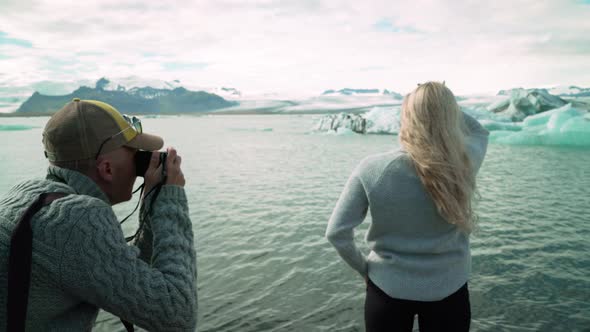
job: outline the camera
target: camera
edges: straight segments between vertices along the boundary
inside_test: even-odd
[[[149,165],[153,151],[147,151],[139,150],[135,155],[135,160],[136,176],[140,177],[144,177]],[[160,152],[160,158],[158,165],[163,164],[165,169],[165,164],[167,156],[167,152]],[[164,168],[162,172],[165,172]]]

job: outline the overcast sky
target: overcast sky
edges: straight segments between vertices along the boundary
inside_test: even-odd
[[[190,87],[234,87],[243,91],[320,94],[324,89],[357,88],[385,88],[404,93],[426,80],[443,80],[458,94],[489,92],[516,87],[544,87],[556,85],[572,85],[590,86],[590,0],[470,1],[463,0],[363,1],[263,0],[151,1],[106,0],[96,1],[61,1],[0,0],[0,89],[87,80],[94,81],[103,76],[110,78],[137,76],[150,79],[177,80]]]

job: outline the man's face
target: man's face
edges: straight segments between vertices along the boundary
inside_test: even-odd
[[[110,182],[107,188],[107,194],[113,205],[122,202],[130,200],[132,197],[133,186],[135,182],[136,178],[135,164],[134,157],[137,150],[129,147],[122,147],[103,155],[110,162],[111,176]]]

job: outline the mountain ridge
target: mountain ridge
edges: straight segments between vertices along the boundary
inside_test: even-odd
[[[104,78],[100,78],[94,88],[82,86],[71,93],[66,95],[51,96],[35,92],[14,112],[18,114],[53,114],[74,98],[99,100],[110,104],[123,113],[134,114],[188,114],[205,112],[238,105],[236,101],[228,101],[218,95],[202,91],[191,91],[182,87],[176,87],[172,89],[146,87],[126,89],[108,90],[103,89],[110,82]]]

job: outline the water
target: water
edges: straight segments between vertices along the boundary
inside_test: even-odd
[[[360,277],[342,261],[323,237],[328,218],[351,170],[367,155],[393,149],[397,145],[395,136],[375,135],[334,135],[316,134],[309,131],[317,121],[317,116],[265,115],[226,116],[149,118],[142,120],[146,131],[162,134],[169,145],[176,146],[182,156],[198,257],[199,331],[363,331],[364,284]],[[473,269],[470,285],[472,309],[472,331],[590,331],[590,209],[590,149],[498,145],[492,144],[478,177],[481,200],[479,204],[480,230],[472,239]],[[34,126],[27,130],[0,131],[0,192],[5,193],[10,186],[23,179],[43,175],[45,166],[41,145],[41,130],[48,118],[0,118],[0,124]],[[117,318],[101,313],[96,331],[124,330]],[[117,214],[123,218],[134,206],[134,201],[116,207]],[[368,223],[364,223],[357,235],[360,244]],[[130,235],[136,225],[130,223],[123,228]]]

